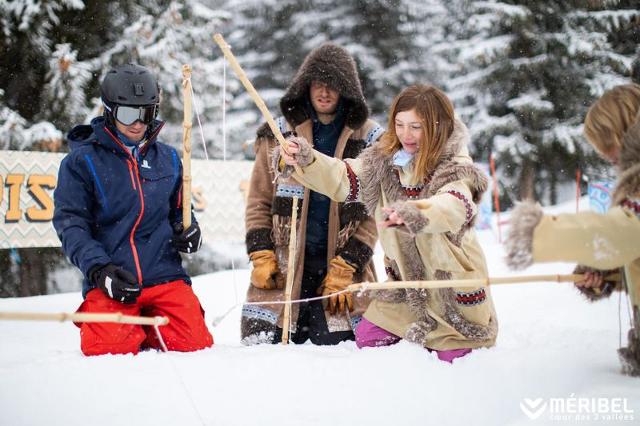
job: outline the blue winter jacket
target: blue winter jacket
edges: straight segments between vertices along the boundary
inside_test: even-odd
[[[61,162],[57,187],[54,192],[55,209],[53,223],[66,255],[84,274],[83,296],[95,286],[87,276],[93,268],[112,263],[132,273],[144,288],[178,279],[190,281],[181,264],[180,255],[171,243],[174,224],[182,222],[181,206],[182,166],[175,149],[155,140],[164,123],[158,121],[154,123],[147,142],[141,150],[137,161],[117,137],[113,127],[107,126],[104,117],[93,118],[91,125],[80,125],[73,128],[67,136],[71,151]]]

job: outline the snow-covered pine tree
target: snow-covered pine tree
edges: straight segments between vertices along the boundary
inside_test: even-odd
[[[308,2],[292,0],[220,0],[217,7],[226,11],[232,16],[220,30],[232,52],[274,117],[280,115],[278,102],[289,80],[295,72],[298,62],[305,52],[304,47],[298,37],[292,17],[297,11],[306,10]],[[248,158],[254,154],[252,144],[257,127],[265,120],[251,98],[241,84],[229,65],[225,61],[225,134],[227,145],[231,152],[243,151]],[[222,57],[222,53],[216,45],[217,52],[213,54]],[[222,106],[222,96],[216,102]],[[218,118],[221,123],[222,113]]]
[[[559,184],[573,179],[576,167],[596,167],[593,153],[582,141],[581,128],[586,109],[603,90],[621,82],[629,72],[633,52],[629,44],[618,39],[618,32],[634,34],[630,27],[636,27],[639,11],[622,2],[592,1],[564,1],[456,2],[467,14],[458,15],[459,40],[455,43],[461,68],[450,82],[449,87],[471,127],[475,139],[474,156],[485,159],[491,150],[496,157],[506,195],[512,200],[523,198],[536,198],[544,202],[556,202]]]
[[[48,120],[47,113],[41,112],[41,101],[43,97],[43,90],[49,65],[49,60],[55,48],[55,42],[52,38],[54,32],[61,22],[61,15],[69,11],[77,12],[83,8],[83,3],[78,0],[50,0],[39,2],[23,1],[1,2],[0,7],[0,76],[0,90],[4,91],[0,106],[5,116],[18,125],[14,127],[9,126],[4,133],[0,146],[15,149],[27,149],[36,141],[29,139],[30,134],[25,131],[35,123]],[[51,135],[43,135],[48,138],[59,137],[59,131]],[[38,136],[43,132],[36,132]]]
[[[42,101],[45,97],[44,85],[55,44],[53,34],[63,21],[61,16],[67,12],[78,12],[84,7],[80,0],[50,0],[41,2],[23,1],[0,2],[0,89],[0,149],[47,149],[51,142],[57,147],[63,135],[51,122],[56,118],[56,109],[41,110]],[[48,285],[48,273],[64,261],[60,249],[46,248],[31,249],[0,250],[0,269],[9,273],[0,275],[0,297],[33,295],[46,293]]]
[[[354,0],[345,3],[325,2],[321,7],[322,19],[318,24],[325,37],[345,47],[354,57],[358,66],[365,96],[373,117],[384,124],[386,120],[386,113],[393,98],[405,87],[425,77],[425,71],[415,66],[420,56],[418,50],[414,48],[414,29],[419,17],[423,16],[427,3],[423,3],[419,10],[414,1],[398,0],[394,1],[382,0]],[[313,28],[307,28],[311,37]]]
[[[0,2],[0,149],[51,150],[53,145],[47,141],[59,141],[72,125],[87,121],[99,112],[99,83],[104,73],[113,65],[134,60],[142,62],[158,73],[165,100],[161,115],[169,120],[167,141],[179,144],[181,137],[171,137],[170,129],[178,129],[174,133],[181,132],[182,109],[181,82],[181,66],[183,62],[191,63],[194,69],[194,89],[198,91],[203,123],[215,123],[219,115],[219,103],[211,101],[221,83],[219,59],[210,57],[213,46],[211,36],[225,14],[206,6],[204,1],[173,2],[162,0],[104,2],[96,0],[46,0],[35,2],[28,0]],[[55,287],[49,273],[64,262],[61,251],[56,248],[36,249],[0,250],[0,269],[16,271],[6,276],[0,274],[0,296],[22,296],[45,293],[48,287]],[[216,130],[206,129],[206,134],[215,134]],[[194,151],[200,148],[201,144],[194,144]]]
[[[220,90],[222,86],[222,59],[212,38],[228,15],[227,13],[207,6],[207,2],[196,0],[186,1],[170,1],[166,6],[155,9],[147,8],[136,20],[132,20],[123,30],[122,36],[91,60],[93,68],[100,70],[102,76],[112,65],[130,62],[139,63],[151,69],[157,77],[162,90],[160,112],[161,118],[167,122],[163,135],[163,140],[177,147],[181,144],[183,104],[181,68],[183,64],[190,64],[192,68],[192,85],[196,104],[202,125],[205,141],[213,146],[208,148],[209,156],[222,158],[220,138],[221,130],[220,116],[221,104]],[[204,158],[203,143],[193,142],[193,158]],[[201,139],[200,131],[194,118],[194,142]]]
[[[338,2],[331,0],[238,1],[230,0],[224,2],[224,9],[229,11],[233,17],[225,28],[225,37],[248,76],[274,114],[279,114],[278,101],[307,53],[324,42],[330,41],[345,47],[354,57],[358,65],[365,94],[373,116],[382,122],[386,121],[386,111],[393,97],[406,85],[416,81],[430,80],[432,76],[419,66],[422,52],[413,45],[416,27],[424,23],[421,19],[425,14],[424,3],[413,0],[391,1],[362,1]],[[263,120],[242,88],[233,82],[235,77],[231,78],[228,89],[237,95],[229,106],[230,132],[244,139],[252,139],[259,124]]]

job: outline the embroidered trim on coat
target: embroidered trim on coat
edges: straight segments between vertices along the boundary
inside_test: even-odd
[[[378,125],[371,129],[368,133],[365,140],[366,144],[366,146],[370,146],[374,141],[378,139],[381,134],[385,132],[384,131],[382,127]]]
[[[401,187],[405,196],[411,200],[419,199],[421,194],[425,187],[425,186],[429,184],[433,175],[433,172],[426,176],[422,184],[413,186],[404,185],[401,181],[398,169],[394,167],[394,171],[399,184]]]
[[[448,190],[447,193],[452,195],[460,200],[464,203],[466,211],[466,219],[465,224],[468,224],[473,218],[473,210],[471,204],[467,198],[461,193],[457,191],[453,190]]]
[[[244,305],[242,309],[242,316],[249,318],[263,320],[273,324],[277,324],[277,315],[271,311],[267,309],[252,305]]]
[[[304,187],[300,185],[277,184],[276,196],[280,197],[293,198],[291,197],[303,198],[304,192]]]
[[[471,306],[479,304],[486,300],[486,293],[484,288],[477,290],[473,292],[465,293],[467,292],[456,292],[456,296],[455,298],[457,303],[466,306]]]
[[[345,201],[346,203],[353,202],[357,201],[360,195],[360,181],[358,177],[354,172],[351,167],[347,162],[343,162],[346,166],[347,174],[349,181],[349,193]]]

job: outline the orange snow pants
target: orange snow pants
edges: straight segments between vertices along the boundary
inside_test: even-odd
[[[169,324],[157,327],[168,350],[187,352],[203,349],[213,345],[213,338],[204,322],[204,312],[190,285],[181,280],[178,280],[143,289],[135,304],[124,304],[111,299],[99,289],[90,290],[77,312],[82,313],[112,313],[119,312],[125,315],[164,316],[169,318]],[[81,350],[86,355],[137,353],[141,349],[151,348],[160,349],[161,345],[157,337],[153,326],[115,323],[81,323],[76,325],[80,328]]]

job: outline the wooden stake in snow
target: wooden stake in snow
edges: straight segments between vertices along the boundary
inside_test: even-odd
[[[293,197],[292,202],[292,211],[290,232],[289,247],[287,270],[287,275],[285,291],[285,301],[289,303],[284,304],[283,312],[282,335],[282,344],[288,344],[289,334],[289,327],[291,311],[291,303],[292,290],[295,273],[295,262],[297,238],[296,232],[298,197]]]
[[[182,202],[183,229],[186,230],[191,224],[191,183],[192,179],[191,174],[191,146],[192,114],[191,66],[185,63],[182,68],[183,79],[182,83],[184,103],[183,128],[183,163]]]
[[[286,152],[286,141],[279,129],[266,105],[250,81],[241,67],[221,34],[218,33],[214,35],[214,39],[227,59],[232,68],[260,111],[267,122],[271,130],[280,144]],[[302,169],[296,165],[295,170],[299,175],[303,175]]]
[[[42,313],[20,312],[0,312],[0,320],[37,321],[57,321],[62,322],[69,321],[81,323],[86,322],[99,322],[120,323],[142,325],[150,325],[154,326],[161,325],[165,325],[169,323],[169,318],[157,316],[155,317],[147,317],[124,315],[120,313]]]
[[[266,105],[246,75],[233,54],[230,50],[222,35],[218,33],[214,35],[214,39],[227,59],[232,68],[260,111],[267,122],[276,139],[286,152],[286,141]],[[289,326],[291,311],[291,303],[290,303],[295,272],[296,232],[298,197],[293,197],[288,260],[287,277],[285,292],[285,300],[289,303],[285,303],[283,315],[283,322],[282,343],[287,345],[289,334]],[[297,164],[294,168],[299,175],[304,175],[302,170]]]

